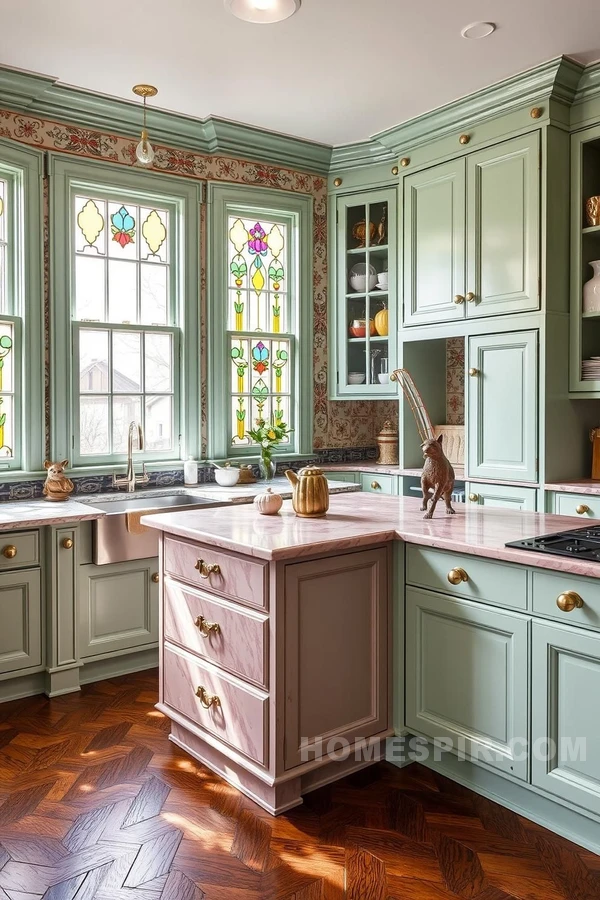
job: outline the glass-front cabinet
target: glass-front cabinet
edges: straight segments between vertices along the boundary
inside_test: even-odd
[[[397,395],[396,384],[390,381],[390,374],[396,366],[397,254],[397,189],[391,188],[337,197],[335,270],[332,274],[330,351],[331,369],[330,392],[332,399],[393,398]]]

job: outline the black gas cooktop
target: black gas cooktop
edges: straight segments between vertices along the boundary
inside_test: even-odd
[[[572,530],[510,542],[505,546],[549,554],[576,557],[582,559],[600,562],[600,525]]]

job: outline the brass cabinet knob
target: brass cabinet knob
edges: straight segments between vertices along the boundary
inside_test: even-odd
[[[448,582],[454,585],[458,585],[464,582],[468,582],[468,576],[466,572],[463,568],[457,567],[452,569],[451,569],[447,576]]]
[[[203,616],[201,615],[196,618],[195,623],[196,626],[199,630],[203,637],[208,638],[211,633],[218,634],[221,632],[220,625],[217,623],[211,623]]]
[[[158,572],[156,572],[151,575],[151,581],[154,583],[159,583],[160,577]]]
[[[530,114],[531,118],[536,119],[540,118],[543,112],[543,108],[538,107],[534,107],[530,110]]]
[[[477,502],[479,499],[479,495],[476,493],[470,493],[469,496],[469,500],[473,502]]]
[[[13,545],[8,545],[3,548],[2,552],[5,558],[10,559],[14,559],[17,555],[17,548]]]
[[[477,376],[480,374],[480,370],[476,368],[473,367],[469,369],[469,375],[473,377]]]
[[[399,170],[398,166],[393,166],[391,170],[392,175],[396,176],[399,174]]]
[[[195,567],[198,571],[201,577],[205,579],[209,578],[211,574],[220,574],[221,570],[220,565],[216,564],[208,564],[202,559],[198,559]]]
[[[589,512],[590,510],[589,506],[588,506],[584,504],[581,504],[577,506],[576,511],[578,515],[582,515]]]
[[[558,607],[561,611],[569,613],[570,612],[577,608],[579,609],[584,606],[584,602],[580,595],[573,591],[566,591],[558,596],[556,603]]]
[[[64,549],[68,550],[72,549],[74,545],[74,541],[70,538],[67,538],[63,539],[62,544],[61,544]]]
[[[339,177],[338,177],[334,179],[333,184],[335,187],[339,187],[342,185],[343,181],[343,179]]]
[[[374,490],[381,490],[381,486],[377,481],[373,481],[372,483],[371,481],[371,489]]]
[[[476,298],[476,295],[472,292],[468,292],[466,295],[466,300],[469,302],[474,302]]]
[[[458,305],[463,304],[465,301],[465,297],[462,295],[457,294],[454,298],[454,303]]]
[[[469,143],[470,141],[470,135],[468,134],[461,134],[459,137],[459,142],[461,145],[465,145]]]
[[[209,695],[205,688],[202,686],[198,686],[195,693],[200,700],[201,704],[205,709],[209,709],[214,706],[215,707],[220,706],[220,698],[216,695]]]
[[[410,163],[410,158],[408,157],[402,157],[400,161],[400,165],[403,167],[408,167]]]

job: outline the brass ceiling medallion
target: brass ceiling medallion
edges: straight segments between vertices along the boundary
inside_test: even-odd
[[[154,86],[147,84],[137,84],[132,89],[133,93],[142,98],[154,97],[158,94],[158,89]]]
[[[461,134],[459,138],[459,142],[461,145],[465,145],[469,143],[470,141],[470,135],[466,134]]]
[[[531,118],[536,119],[540,118],[542,116],[543,110],[542,108],[538,107],[533,107],[530,112],[530,114]]]

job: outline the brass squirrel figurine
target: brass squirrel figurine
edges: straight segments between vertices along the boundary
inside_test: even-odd
[[[47,471],[47,477],[43,489],[43,494],[46,500],[51,501],[62,501],[67,500],[74,489],[72,481],[63,473],[68,464],[68,459],[58,462],[45,461],[44,466]]]
[[[454,516],[455,512],[451,505],[451,496],[455,482],[455,474],[451,464],[445,455],[442,446],[442,434],[436,439],[427,439],[422,445],[423,454],[425,461],[421,478],[421,484],[423,495],[422,511],[426,511],[424,519],[432,519],[438,500],[443,497],[446,507],[446,514]],[[431,504],[428,510],[428,503],[431,498]],[[433,490],[433,497],[429,494]]]

